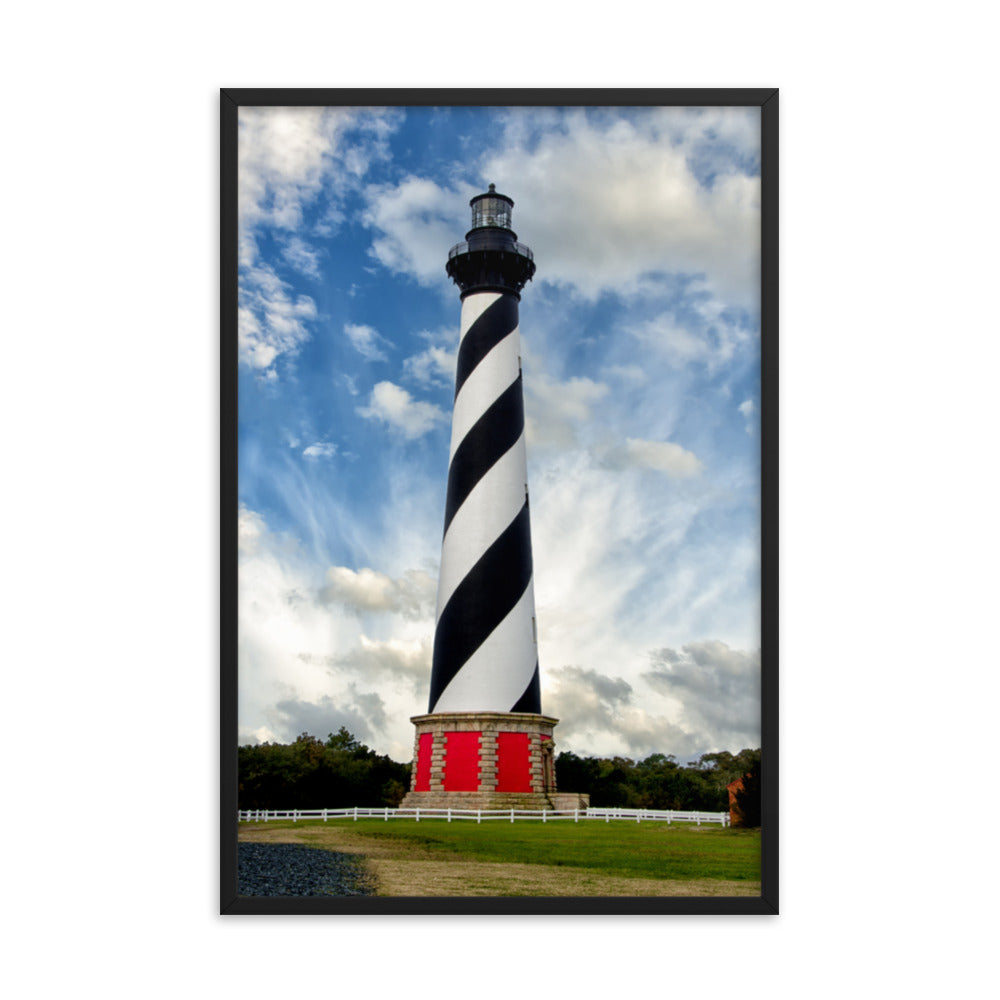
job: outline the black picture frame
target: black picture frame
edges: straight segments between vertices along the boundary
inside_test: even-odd
[[[776,914],[778,910],[778,212],[778,92],[777,88],[738,89],[340,89],[220,89],[220,454],[220,560],[220,914]],[[761,285],[760,290],[761,414],[761,895],[756,897],[240,897],[237,890],[238,796],[238,691],[237,524],[238,500],[237,435],[237,310],[238,288],[237,181],[238,111],[246,106],[490,106],[758,106],[761,114]]]

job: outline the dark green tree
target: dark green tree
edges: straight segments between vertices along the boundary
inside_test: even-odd
[[[746,773],[760,758],[760,750],[743,750],[735,755],[725,751],[704,755],[694,764],[682,767],[673,755],[655,753],[638,762],[623,757],[605,758],[582,757],[570,752],[561,752],[556,759],[557,784],[560,790],[588,793],[594,807],[618,806],[628,808],[722,811],[729,809],[728,783]]]
[[[401,764],[376,753],[355,739],[343,726],[337,734],[330,734],[326,743],[304,732],[291,745],[275,744],[248,745],[239,748],[239,807],[243,809],[330,808],[357,806],[396,806],[409,787],[410,764]]]

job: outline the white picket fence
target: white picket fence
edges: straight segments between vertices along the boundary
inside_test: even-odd
[[[525,810],[511,809],[497,810],[447,809],[413,809],[352,807],[343,809],[283,810],[239,810],[239,822],[267,822],[271,820],[317,820],[375,818],[387,821],[391,819],[412,819],[419,823],[422,819],[474,820],[478,823],[491,820],[505,820],[512,823],[518,820],[539,820],[543,823],[560,820],[602,820],[607,823],[612,820],[643,821],[656,821],[670,823],[719,824],[724,827],[730,826],[729,812],[715,812],[611,808],[595,808],[568,810]]]

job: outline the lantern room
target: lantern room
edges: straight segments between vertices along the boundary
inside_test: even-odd
[[[513,204],[513,199],[495,192],[495,185],[491,183],[488,192],[477,196],[470,200],[470,204],[472,211],[472,229],[488,227],[512,229],[511,220]]]

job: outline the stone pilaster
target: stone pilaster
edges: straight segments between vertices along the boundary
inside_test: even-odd
[[[484,728],[481,732],[480,741],[480,793],[491,793],[495,792],[497,781],[497,765],[498,761],[497,746],[497,731]]]

